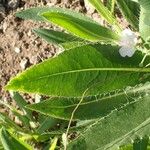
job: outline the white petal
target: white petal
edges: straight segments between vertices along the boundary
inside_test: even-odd
[[[135,52],[135,49],[132,47],[128,47],[124,46],[120,48],[119,51],[119,52],[122,57],[129,56],[127,57],[132,57]]]
[[[128,54],[126,54],[127,50],[126,47],[121,47],[119,50],[120,55],[123,57],[124,57]]]
[[[135,49],[134,48],[130,48],[129,50],[128,48],[127,55],[128,57],[132,57],[134,55],[135,51]]]

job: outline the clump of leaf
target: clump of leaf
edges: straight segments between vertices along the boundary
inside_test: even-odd
[[[31,67],[10,80],[6,86],[6,90],[12,90],[21,92],[34,93],[51,96],[52,98],[36,104],[27,105],[25,109],[29,111],[36,111],[48,117],[64,120],[68,120],[69,124],[67,130],[60,131],[63,136],[63,144],[65,148],[75,150],[108,149],[112,150],[121,149],[129,149],[141,147],[145,150],[149,148],[148,142],[143,143],[144,136],[149,137],[150,112],[149,107],[150,75],[148,47],[146,45],[146,51],[142,52],[144,46],[143,43],[147,43],[150,35],[149,30],[150,26],[148,17],[150,5],[149,0],[119,1],[121,0],[111,1],[111,9],[104,6],[102,2],[97,0],[88,0],[93,5],[100,15],[108,24],[108,26],[103,26],[94,21],[90,18],[79,13],[69,10],[55,7],[47,8],[33,8],[17,13],[17,16],[26,19],[31,19],[35,21],[45,21],[56,25],[65,29],[66,33],[47,29],[35,29],[34,32],[45,40],[62,48],[62,53],[56,57],[48,59],[37,65]],[[120,38],[123,28],[117,21],[113,12],[114,7],[117,3],[123,15],[130,24],[132,30],[139,33],[140,37],[143,41],[140,47],[135,47],[136,51],[132,57],[121,57],[119,53],[120,45]],[[68,132],[71,131],[70,124],[73,119],[77,122],[76,128],[77,136],[73,141],[68,139]],[[46,129],[45,124],[41,124],[42,126],[37,131],[40,135]],[[85,128],[80,131],[78,124],[83,124]],[[55,138],[51,146],[56,145],[57,138]],[[136,140],[136,139],[142,139],[140,144]],[[50,134],[46,133],[42,138]],[[143,67],[140,66],[141,62]]]

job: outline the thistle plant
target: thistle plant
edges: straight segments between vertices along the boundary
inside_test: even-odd
[[[10,80],[4,89],[26,93],[34,93],[42,95],[50,96],[50,98],[35,104],[25,105],[25,109],[29,111],[35,111],[48,117],[67,121],[67,126],[54,138],[51,148],[55,149],[59,139],[62,143],[61,148],[73,150],[106,150],[114,150],[118,149],[125,150],[138,149],[145,150],[149,149],[150,121],[150,82],[150,67],[149,69],[150,59],[149,53],[150,47],[150,20],[149,18],[150,0],[109,0],[106,6],[99,0],[87,0],[96,9],[99,14],[107,23],[104,27],[90,18],[84,15],[71,10],[54,7],[31,8],[17,13],[16,16],[25,19],[29,19],[36,21],[49,22],[63,28],[67,32],[62,32],[43,28],[33,30],[36,34],[50,43],[57,45],[62,49],[62,53],[41,63],[31,67]],[[120,23],[116,20],[115,6],[117,6],[124,17],[130,24],[129,28],[124,29]],[[8,137],[4,133],[5,126],[5,133],[8,129],[5,125],[1,132],[2,136],[2,143],[13,144],[6,142]],[[73,140],[68,136],[74,135]],[[36,135],[42,136],[43,132]],[[72,121],[76,124],[72,127]],[[33,130],[32,135],[37,134]],[[24,132],[20,131],[18,134]]]

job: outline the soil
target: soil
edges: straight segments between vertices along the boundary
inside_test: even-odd
[[[20,10],[39,6],[54,6],[56,5],[60,7],[70,8],[74,10],[82,12],[86,12],[86,10],[84,6],[84,1],[82,0],[38,0],[28,0],[24,1],[18,0],[0,0],[0,97],[5,101],[9,100],[9,93],[7,92],[3,89],[6,84],[10,79],[10,78],[14,76],[25,69],[30,66],[38,63],[48,58],[54,56],[57,50],[57,48],[53,45],[49,44],[41,39],[42,38],[37,37],[32,31],[33,28],[45,27],[46,28],[53,28],[52,24],[40,23],[40,24],[32,21],[19,19],[20,18],[15,17],[15,13]]]

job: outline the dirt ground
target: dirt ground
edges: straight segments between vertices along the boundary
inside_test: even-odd
[[[53,28],[52,25],[43,23],[38,23],[27,20],[23,20],[15,17],[15,13],[20,10],[38,6],[58,6],[68,8],[79,11],[80,12],[86,12],[86,10],[84,6],[84,1],[82,0],[28,0],[24,1],[18,0],[0,0],[0,96],[2,99],[7,101],[9,99],[9,95],[8,92],[4,91],[3,87],[4,87],[11,77],[15,76],[18,72],[20,72],[24,70],[28,67],[32,65],[36,64],[48,58],[53,56],[56,52],[57,48],[50,44],[49,44],[36,36],[32,31],[33,28],[45,27],[48,28]]]

